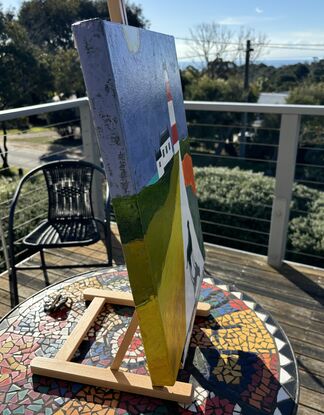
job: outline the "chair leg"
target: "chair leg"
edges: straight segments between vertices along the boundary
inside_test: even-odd
[[[17,277],[17,271],[13,260],[11,265],[11,269],[9,271],[9,280],[10,292],[10,296],[11,308],[12,308],[19,304],[18,288]]]
[[[15,255],[14,248],[13,239],[12,235],[9,235],[9,260],[10,268],[8,271],[9,280],[10,296],[11,308],[12,308],[19,304],[18,286],[17,275],[17,271],[15,263]]]
[[[40,250],[41,264],[42,267],[45,283],[47,287],[50,284],[49,281],[47,270],[46,268],[45,257],[43,249]]]

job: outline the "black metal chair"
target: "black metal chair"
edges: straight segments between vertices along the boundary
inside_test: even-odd
[[[105,203],[105,221],[95,217],[92,200],[92,187],[95,171],[105,177],[103,169],[91,163],[84,161],[61,160],[45,164],[34,169],[22,178],[11,202],[8,227],[10,266],[10,290],[12,307],[19,303],[17,279],[17,270],[43,269],[45,284],[49,284],[47,269],[106,266],[112,266],[112,249],[110,223],[110,201],[108,185]],[[45,180],[48,199],[48,206],[47,219],[42,221],[38,226],[22,239],[23,246],[35,252],[40,251],[41,266],[15,266],[15,230],[14,223],[16,206],[24,184],[34,176],[43,173]],[[45,260],[44,249],[91,245],[101,240],[100,227],[102,228],[108,257],[107,263],[86,264],[46,265]]]

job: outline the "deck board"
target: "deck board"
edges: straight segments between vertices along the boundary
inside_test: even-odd
[[[295,352],[299,367],[301,387],[300,392],[300,403],[298,415],[324,415],[324,270],[293,263],[287,263],[278,271],[267,264],[265,257],[255,255],[207,244],[206,249],[207,258],[206,265],[208,270],[226,283],[236,285],[238,289],[247,293],[272,314],[283,328],[288,336]],[[49,270],[49,281],[53,283],[90,270],[81,266],[86,262],[106,261],[106,252],[103,244],[100,242],[88,247],[81,247],[51,251],[46,252],[46,262],[53,264],[61,264],[67,261],[73,261],[80,264],[80,268],[69,269]],[[42,272],[38,270],[28,270],[19,273],[19,292],[21,300],[25,299],[45,287]],[[9,284],[7,275],[3,274],[0,278],[0,318],[10,310]],[[124,263],[118,232],[114,226],[113,248],[114,264],[118,265]],[[39,257],[35,255],[26,261],[26,265],[39,265]]]

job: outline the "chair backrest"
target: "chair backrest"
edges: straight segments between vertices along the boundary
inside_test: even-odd
[[[93,217],[93,211],[91,193],[92,183],[94,172],[93,166],[87,163],[79,162],[66,162],[61,162],[46,164],[42,169],[47,183],[49,202],[48,219],[52,221],[62,219],[84,218],[85,219]]]
[[[52,220],[82,218],[93,218],[92,194],[91,196],[94,171],[98,171],[105,179],[105,173],[103,169],[89,162],[81,160],[62,160],[45,164],[37,167],[24,176],[20,182],[13,197],[10,207],[8,229],[9,227],[9,239],[14,239],[14,216],[15,210],[23,185],[33,176],[40,172],[43,172],[47,186],[48,192],[48,219]],[[105,203],[106,211],[109,205],[109,192],[107,186],[107,193]]]

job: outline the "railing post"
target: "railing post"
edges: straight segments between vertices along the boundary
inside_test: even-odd
[[[87,102],[80,106],[80,113],[81,129],[83,148],[84,159],[99,166],[101,165],[100,160],[100,155],[98,146],[94,127],[90,110],[89,103]],[[103,190],[102,182],[101,178],[95,176],[93,186],[93,206],[96,216],[100,218],[104,218]]]
[[[283,114],[281,120],[279,144],[274,197],[272,209],[271,222],[268,250],[268,263],[275,267],[280,267],[285,256],[291,200],[292,196],[292,189],[294,180],[296,160],[300,127],[300,115],[294,114]]]

